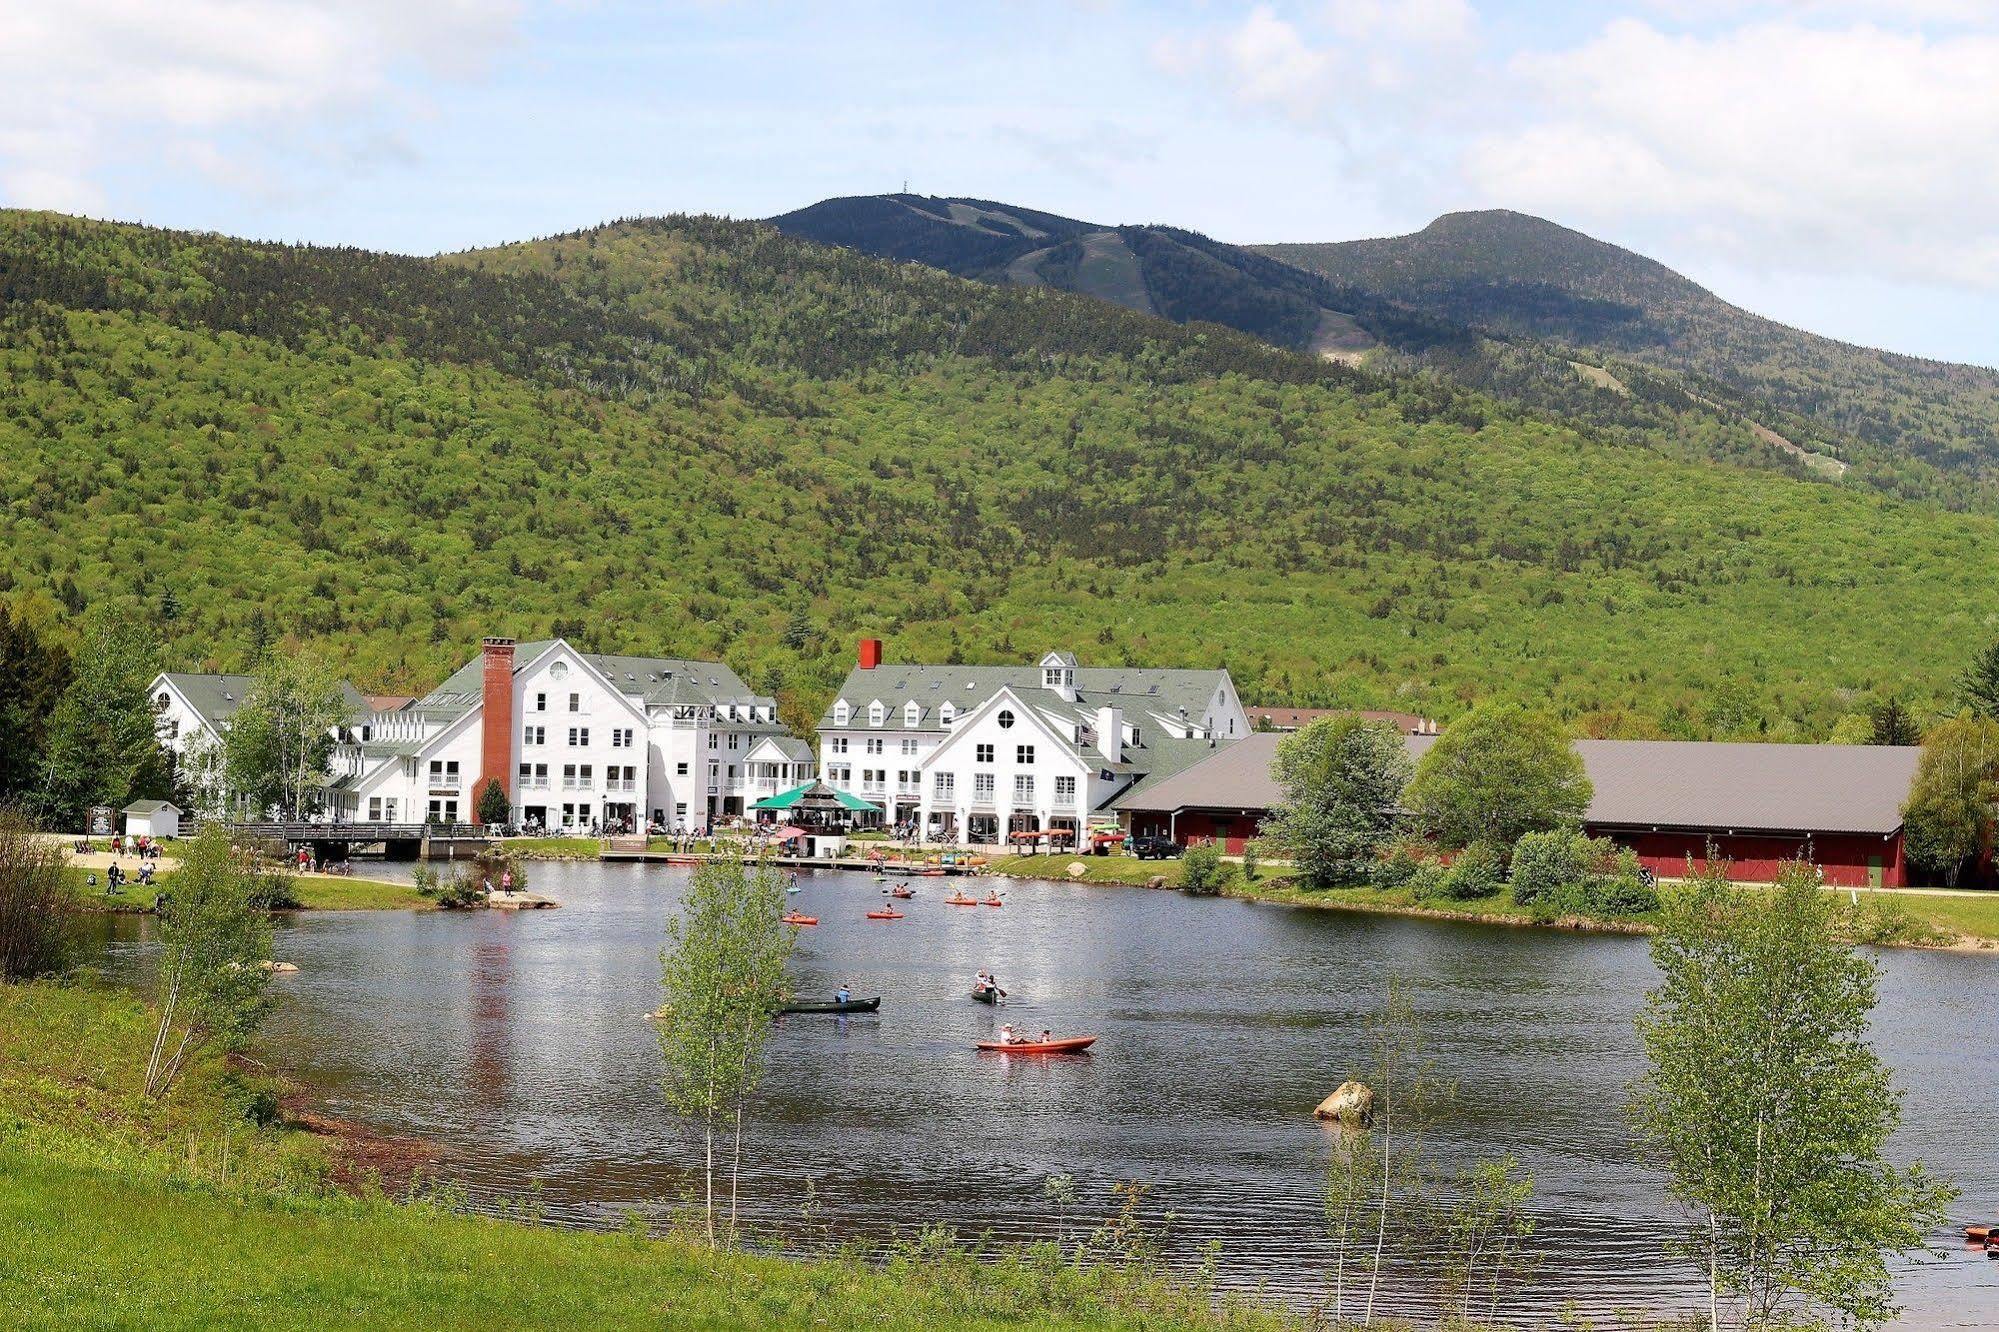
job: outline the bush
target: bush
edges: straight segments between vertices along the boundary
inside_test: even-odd
[[[1449,867],[1439,861],[1426,859],[1415,862],[1407,881],[1413,897],[1419,902],[1448,897]]]
[[[1525,907],[1560,896],[1566,890],[1587,885],[1608,848],[1576,830],[1558,829],[1544,832],[1530,832],[1521,836],[1515,845],[1511,877],[1514,900]]]
[[[1184,854],[1181,861],[1181,888],[1190,895],[1215,895],[1220,892],[1226,880],[1229,867],[1223,859],[1220,845],[1212,841],[1190,847]]]
[[[1658,909],[1660,900],[1656,889],[1645,882],[1636,853],[1628,848],[1619,848],[1611,858],[1607,871],[1596,876],[1592,882],[1590,895],[1593,909],[1601,914],[1618,915],[1638,915]]]
[[[1371,877],[1375,886],[1383,890],[1395,890],[1410,885],[1427,862],[1415,847],[1403,842],[1397,845],[1387,856],[1376,864]]]
[[[1260,849],[1258,844],[1254,839],[1245,843],[1241,859],[1241,871],[1245,882],[1254,882],[1258,876]]]
[[[23,980],[63,971],[72,959],[79,905],[65,878],[66,857],[58,845],[36,839],[25,823],[9,816],[0,819],[0,982]]]
[[[1455,857],[1445,871],[1441,884],[1442,895],[1453,900],[1476,900],[1496,895],[1506,883],[1504,859],[1496,847],[1481,843],[1467,848]]]

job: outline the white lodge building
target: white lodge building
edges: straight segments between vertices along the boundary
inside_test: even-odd
[[[754,695],[729,668],[718,663],[581,653],[561,639],[516,644],[512,639],[487,638],[480,654],[419,700],[389,712],[357,708],[338,736],[326,811],[333,820],[396,823],[475,821],[478,789],[491,776],[508,792],[514,822],[554,829],[586,829],[591,823],[701,827],[812,778],[811,750],[777,720],[775,699]],[[205,725],[218,736],[226,716]],[[226,677],[171,677],[175,680],[218,680]]]
[[[1072,654],[1052,651],[1033,666],[890,665],[882,663],[879,639],[860,643],[859,659],[819,722],[821,774],[829,784],[883,807],[891,823],[915,823],[926,841],[996,844],[1021,831],[1067,832],[1079,840],[1093,813],[1141,781],[1162,779],[1207,756],[1215,743],[1247,736],[1250,726],[1228,671],[1080,667]]]

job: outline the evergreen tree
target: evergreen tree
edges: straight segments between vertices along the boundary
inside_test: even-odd
[[[1921,733],[1914,720],[1902,706],[1898,697],[1891,696],[1886,703],[1875,708],[1872,713],[1873,730],[1871,743],[1878,745],[1909,746],[1921,743]]]
[[[1999,718],[1999,639],[1977,653],[1959,681],[1959,690],[1967,706],[1979,716]]]
[[[42,778],[50,719],[72,675],[69,653],[42,635],[32,623],[9,608],[0,607],[0,802],[10,803],[22,800],[34,790]]]
[[[94,805],[120,806],[137,796],[164,798],[171,795],[171,764],[157,738],[157,719],[146,691],[156,671],[137,630],[120,621],[87,628],[70,680],[49,717],[39,776],[31,803],[44,819],[68,827],[80,827],[87,808]]]

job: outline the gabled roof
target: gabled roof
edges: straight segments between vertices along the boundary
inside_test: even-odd
[[[164,672],[155,682],[165,679],[209,726],[219,734],[225,723],[240,707],[255,683],[255,676],[242,674]],[[367,697],[344,679],[339,686],[350,720],[369,714],[372,710]]]
[[[871,669],[853,668],[820,719],[819,729],[883,729],[901,726],[902,706],[913,698],[922,709],[923,724],[930,727],[940,706],[948,700],[959,715],[975,709],[1005,687],[1041,708],[1059,710],[1063,715],[1093,719],[1098,707],[1118,706],[1129,723],[1143,727],[1151,714],[1197,725],[1217,690],[1230,679],[1226,669],[1075,668],[1076,701],[1071,704],[1044,686],[1041,665],[939,665],[883,664]],[[888,710],[887,728],[868,727],[866,706],[879,698]],[[844,699],[852,711],[846,723],[835,722],[835,705]]]
[[[745,761],[771,761],[767,759],[760,760],[758,756],[772,751],[780,760],[792,762],[812,762],[814,749],[806,741],[787,735],[771,734],[760,738],[749,750],[745,756]]]
[[[525,641],[515,645],[514,666],[516,674],[560,643],[597,671],[621,693],[647,707],[731,703],[776,706],[772,698],[755,695],[728,666],[715,662],[580,652],[561,639]],[[483,698],[484,654],[472,658],[412,706],[430,715],[449,718],[477,705]],[[783,729],[778,723],[736,723],[742,729]]]
[[[169,809],[180,814],[179,807],[167,801],[148,799],[134,800],[119,812],[129,815],[148,815]]]

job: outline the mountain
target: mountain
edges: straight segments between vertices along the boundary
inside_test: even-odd
[[[1255,252],[1355,285],[1444,319],[1511,336],[1531,337],[1690,375],[1728,396],[1759,402],[1890,453],[1904,454],[1946,471],[1990,478],[1999,474],[1999,371],[1877,351],[1801,331],[1742,310],[1655,261],[1539,218],[1505,210],[1447,214],[1413,235],[1338,243],[1258,245]]]
[[[724,658],[806,724],[845,671],[856,637],[882,634],[900,659],[1023,660],[1060,646],[1103,664],[1228,665],[1254,701],[1397,706],[1446,718],[1487,695],[1534,699],[1596,734],[1823,736],[1837,718],[1893,693],[1920,710],[1942,706],[1960,663],[1991,634],[1977,589],[1999,577],[1999,520],[1689,452],[1646,427],[1563,419],[1417,371],[1350,368],[1211,324],[1182,326],[1041,285],[987,285],[794,238],[761,224],[688,217],[637,219],[515,245],[430,259],[284,244],[0,211],[0,593],[74,636],[100,616],[147,626],[167,667],[241,669],[258,643],[289,638],[323,652],[364,689],[411,692],[439,679],[481,634],[568,635],[589,649]]]
[[[991,284],[1052,286],[1181,322],[1219,323],[1289,349],[1390,369],[1423,371],[1559,420],[1583,424],[1686,457],[1751,464],[1999,513],[1999,450],[1988,460],[1985,437],[1999,414],[1982,386],[1990,376],[1961,366],[1936,369],[1960,390],[1930,394],[1908,358],[1885,358],[1750,317],[1653,261],[1519,214],[1452,214],[1416,237],[1326,245],[1235,246],[1169,226],[1109,226],[985,200],[901,194],[831,199],[770,220],[788,234],[893,260],[921,263]],[[1930,434],[1910,427],[1918,419],[1935,423]]]

